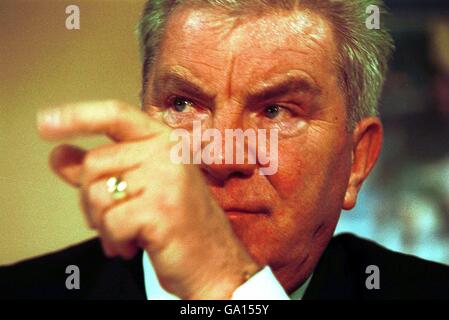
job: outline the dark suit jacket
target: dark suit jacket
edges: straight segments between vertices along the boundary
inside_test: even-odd
[[[427,299],[432,298],[449,299],[449,266],[427,261],[411,256],[390,251],[374,243],[349,234],[343,234],[333,238],[319,261],[303,299]],[[58,252],[24,261],[13,265],[0,267],[0,299],[16,298],[59,299],[145,299],[145,293],[142,264],[142,252],[129,262],[118,258],[109,259],[103,255],[99,239],[93,239]],[[64,284],[68,276],[65,272],[67,265],[78,265],[80,272],[80,290],[68,290]],[[377,265],[380,271],[380,289],[367,289],[365,283],[368,275],[365,268],[370,265]]]

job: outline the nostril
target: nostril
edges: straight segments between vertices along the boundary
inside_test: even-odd
[[[220,165],[206,165],[200,166],[201,171],[206,179],[211,183],[216,185],[220,185],[225,184],[227,180],[232,179],[246,179],[250,177],[254,173],[254,169],[243,167],[245,166],[231,165],[222,164]]]
[[[249,177],[251,175],[240,171],[235,171],[237,172],[232,172],[228,177],[228,179],[233,178],[242,178],[244,179]]]

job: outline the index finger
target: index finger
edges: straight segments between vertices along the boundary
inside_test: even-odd
[[[85,135],[100,134],[104,134],[116,141],[122,141],[140,139],[155,135],[168,128],[156,120],[152,119],[146,114],[138,109],[121,102],[110,100],[108,101],[98,101],[69,104],[39,112],[37,123],[39,133],[43,138],[50,139],[62,139]]]

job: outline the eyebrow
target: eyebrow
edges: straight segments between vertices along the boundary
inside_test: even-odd
[[[213,102],[215,98],[215,95],[205,90],[203,85],[196,78],[185,73],[174,70],[167,70],[162,72],[160,75],[155,77],[153,90],[156,94],[159,92],[163,92],[165,87],[170,87],[175,88],[181,91],[185,94],[194,97],[199,98],[208,102]]]
[[[313,96],[317,96],[321,94],[321,88],[307,77],[301,75],[297,76],[289,76],[283,79],[276,83],[276,81],[271,84],[265,84],[261,87],[250,90],[250,94],[248,96],[248,101],[252,102],[272,100],[286,95],[293,92],[300,93],[304,93],[309,94]]]
[[[266,101],[281,97],[293,92],[298,93],[304,93],[315,97],[321,94],[321,89],[314,81],[303,75],[290,75],[282,77],[280,81],[265,82],[264,84],[249,90],[246,100],[249,104],[262,101]],[[206,90],[200,81],[186,72],[180,71],[172,68],[167,70],[163,70],[160,74],[155,77],[153,89],[153,93],[163,92],[164,88],[169,87],[175,88],[185,94],[191,97],[195,97],[203,100],[208,103],[212,103],[217,96]]]

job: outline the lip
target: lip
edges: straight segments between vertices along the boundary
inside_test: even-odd
[[[263,215],[267,215],[269,213],[265,210],[251,210],[235,208],[230,208],[224,210],[229,217],[249,216]]]

